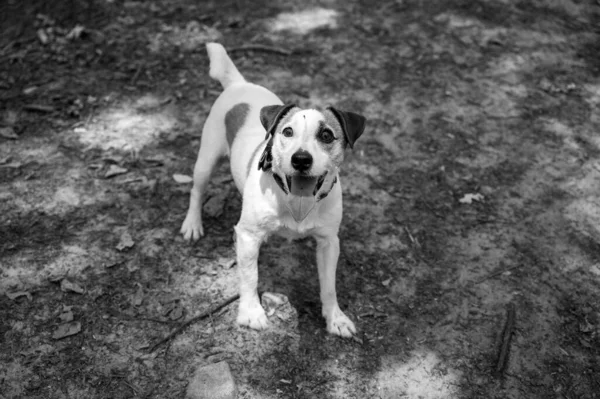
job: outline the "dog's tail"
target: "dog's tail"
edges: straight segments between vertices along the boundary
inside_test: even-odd
[[[246,82],[245,80],[236,67],[228,55],[224,47],[218,43],[207,43],[206,47],[210,61],[210,68],[209,73],[210,77],[220,82],[225,90],[230,84]]]

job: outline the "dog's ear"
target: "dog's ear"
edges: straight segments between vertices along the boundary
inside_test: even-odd
[[[269,138],[270,135],[274,134],[275,129],[278,124],[288,111],[296,106],[295,104],[290,104],[286,105],[273,105],[265,106],[261,109],[260,114],[260,120],[262,124],[266,131],[266,135],[265,140]]]
[[[361,136],[364,131],[365,126],[366,122],[366,118],[361,115],[351,112],[338,110],[331,106],[326,109],[331,111],[338,121],[342,129],[343,133],[350,148],[352,148],[355,141]]]

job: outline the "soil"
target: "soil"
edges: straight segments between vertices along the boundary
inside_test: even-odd
[[[182,398],[196,368],[225,359],[229,364],[243,398],[600,398],[600,4],[592,0],[450,0],[340,1],[237,1],[8,0],[0,10],[0,398]],[[237,293],[232,231],[242,205],[225,162],[209,185],[204,238],[190,246],[178,232],[188,207],[189,177],[196,157],[202,124],[221,87],[209,78],[204,42],[222,41],[247,79],[272,89],[284,100],[305,107],[336,106],[364,114],[369,124],[343,166],[344,219],[340,234],[342,248],[337,277],[340,305],[358,325],[357,337],[347,340],[326,334],[320,311],[313,241],[272,240],[263,247],[260,259],[260,289],[288,296],[287,313],[271,316],[272,328],[259,333],[235,325],[235,303],[192,325],[152,352],[153,345],[187,320]]]

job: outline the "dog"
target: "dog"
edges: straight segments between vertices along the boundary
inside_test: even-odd
[[[208,43],[206,47],[210,62],[209,76],[223,85],[223,91],[213,104],[203,128],[199,153],[194,169],[189,208],[181,229],[185,240],[195,240],[204,235],[202,221],[202,199],[213,169],[220,159],[228,155],[234,181],[243,198],[241,216],[235,228],[235,242],[239,280],[239,305],[237,319],[238,324],[259,330],[268,327],[268,320],[257,293],[259,248],[270,235],[278,234],[291,239],[313,236],[317,243],[316,255],[323,315],[325,319],[328,333],[350,338],[356,331],[355,325],[339,308],[335,285],[335,275],[340,250],[338,232],[342,217],[342,189],[338,172],[347,147],[351,148],[364,131],[366,120],[362,115],[329,107],[322,111],[314,109],[302,109],[293,104],[284,104],[275,94],[263,87],[246,81],[231,60],[223,46],[217,43]]]

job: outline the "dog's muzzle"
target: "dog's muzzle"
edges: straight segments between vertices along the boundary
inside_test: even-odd
[[[317,202],[328,194],[328,191],[324,196],[321,192],[328,175],[327,171],[322,176],[288,175],[285,176],[285,181],[276,175],[276,181],[286,194],[285,201],[286,206],[292,215],[295,221],[299,223],[305,219],[314,208]]]

